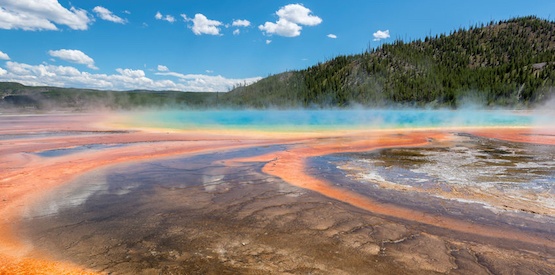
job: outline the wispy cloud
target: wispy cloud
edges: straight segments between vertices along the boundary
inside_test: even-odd
[[[123,24],[127,23],[127,20],[115,15],[109,10],[101,6],[96,6],[93,10],[101,19],[112,22],[116,23]]]
[[[146,75],[144,71],[143,70],[139,70],[127,69],[118,68],[115,70],[123,76],[130,78],[145,78]]]
[[[18,82],[26,85],[41,86],[75,87],[78,88],[91,88],[109,90],[128,90],[139,89],[162,90],[193,91],[215,92],[217,91],[224,92],[239,84],[252,83],[262,78],[258,77],[241,79],[231,79],[220,76],[211,76],[199,74],[185,74],[168,71],[154,73],[159,77],[164,76],[176,77],[177,81],[166,79],[155,80],[147,76],[145,71],[138,69],[118,68],[114,74],[102,74],[83,72],[72,66],[59,66],[47,64],[33,65],[22,63],[7,61],[4,69],[0,66],[0,81]],[[161,69],[168,68],[162,65]]]
[[[91,69],[98,70],[98,68],[93,64],[95,63],[93,59],[81,51],[79,50],[61,49],[59,50],[50,50],[48,53],[53,57],[55,57],[65,61],[73,63],[86,65],[87,67]]]
[[[234,20],[232,24],[232,26],[239,27],[249,27],[251,24],[251,22],[247,20]]]
[[[243,19],[244,20],[235,20],[232,22],[232,26],[237,27],[243,27],[245,28],[251,26],[251,22]],[[233,35],[238,35],[242,32],[241,31],[240,29],[236,29],[233,31]]]
[[[320,17],[313,15],[311,10],[300,4],[290,4],[279,9],[276,13],[279,19],[275,23],[271,22],[267,22],[263,25],[259,25],[259,29],[267,35],[272,35],[274,34],[286,37],[295,37],[301,35],[302,25],[307,26],[314,26],[318,25],[323,21]]]
[[[64,7],[56,0],[2,0],[0,3],[0,29],[18,29],[30,31],[47,30],[58,30],[57,25],[64,25],[75,30],[87,30],[89,25],[92,21],[87,11],[73,7],[68,9]]]
[[[333,39],[337,39],[337,35],[333,34],[328,34],[327,37]]]
[[[383,31],[379,30],[374,33],[373,32],[373,37],[374,37],[373,41],[381,41],[379,40],[390,38],[390,31],[388,30]]]
[[[10,60],[10,59],[9,55],[1,51],[0,52],[0,60]]]
[[[204,14],[197,13],[194,18],[190,18],[185,14],[181,14],[182,18],[187,22],[193,22],[193,26],[189,26],[192,30],[195,35],[200,35],[204,34],[211,35],[221,35],[220,33],[221,29],[218,27],[223,25],[223,23],[219,21],[215,20],[210,20]]]
[[[257,77],[241,79],[232,79],[226,78],[220,75],[214,76],[210,75],[196,74],[185,74],[174,72],[159,72],[155,75],[164,76],[170,76],[175,77],[179,79],[180,84],[185,85],[191,91],[226,91],[237,85],[242,84],[250,84],[255,82],[261,79],[261,77]]]
[[[173,23],[176,21],[175,17],[171,15],[164,15],[158,11],[155,15],[155,19],[159,20],[163,20],[168,22]]]
[[[161,72],[165,72],[169,71],[169,68],[166,66],[162,65],[158,65],[157,68],[158,71]]]

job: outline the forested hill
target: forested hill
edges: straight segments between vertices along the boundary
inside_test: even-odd
[[[342,56],[300,71],[293,71],[271,76],[249,86],[236,88],[224,96],[227,102],[241,106],[268,107],[316,107],[360,105],[367,106],[444,106],[457,107],[468,100],[492,106],[525,107],[545,100],[555,92],[555,23],[530,16],[457,30],[448,35],[441,35],[407,43],[398,40],[358,55]]]

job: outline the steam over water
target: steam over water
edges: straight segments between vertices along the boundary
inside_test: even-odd
[[[141,113],[132,120],[132,125],[160,128],[189,129],[197,129],[218,127],[272,130],[296,130],[308,128],[327,130],[340,129],[393,128],[418,128],[490,126],[528,126],[534,123],[535,119],[531,116],[511,111],[489,111],[471,110],[461,111],[439,110],[285,110],[253,110],[247,111],[226,110],[222,111],[170,111],[148,112]]]

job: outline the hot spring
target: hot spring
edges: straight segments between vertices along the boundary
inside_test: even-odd
[[[357,129],[423,128],[468,127],[483,127],[530,126],[537,120],[537,116],[513,111],[501,111],[465,110],[461,111],[441,110],[364,110],[218,110],[196,111],[159,111],[135,113],[128,122],[131,126],[180,129],[185,130],[222,128],[273,131],[332,130]]]
[[[103,117],[58,115],[54,124],[40,123],[50,117],[0,117],[6,129],[0,133],[1,151],[5,160],[0,163],[7,176],[0,182],[9,190],[26,187],[11,197],[5,194],[3,213],[19,223],[1,223],[1,228],[14,228],[23,245],[48,263],[68,262],[97,272],[134,274],[138,273],[219,274],[298,273],[353,274],[368,270],[377,274],[447,274],[454,270],[461,273],[522,273],[551,274],[555,272],[555,192],[555,131],[549,115],[534,112],[466,110],[222,110],[188,111],[150,111],[109,114]],[[0,244],[13,243],[8,234],[1,234]],[[17,199],[27,192],[32,199]]]

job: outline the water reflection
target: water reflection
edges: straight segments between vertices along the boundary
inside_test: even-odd
[[[513,211],[543,214],[555,218],[555,198],[553,197],[555,185],[555,155],[554,146],[542,145],[529,145],[455,134],[453,141],[420,148],[392,148],[369,153],[352,154],[342,159],[332,160],[339,169],[346,172],[348,177],[356,181],[372,184],[386,189],[411,191],[423,193],[440,198],[480,204],[494,211]]]
[[[89,173],[56,191],[31,211],[21,230],[39,248],[59,257],[103,272],[129,274],[145,273],[166,274],[218,274],[303,273],[310,271],[326,274],[355,274],[372,267],[380,274],[407,274],[410,266],[399,265],[400,260],[416,256],[424,259],[431,255],[442,254],[428,263],[435,269],[452,270],[453,261],[463,273],[481,266],[485,260],[500,263],[508,270],[555,270],[549,263],[536,261],[554,254],[549,248],[518,242],[483,238],[419,224],[417,216],[413,221],[384,217],[288,184],[261,172],[263,163],[241,163],[231,166],[223,165],[226,159],[241,158],[286,150],[288,146],[269,146],[111,167]],[[483,208],[461,202],[453,203],[426,194],[394,192],[347,179],[345,172],[338,169],[333,163],[357,159],[357,155],[343,154],[312,159],[309,167],[310,173],[329,179],[331,183],[384,202],[421,210],[424,215],[453,216],[472,223],[492,225],[497,228],[529,227],[521,230],[529,230],[542,237],[553,235],[553,226],[535,221],[483,213]],[[474,249],[484,247],[479,243],[486,243],[488,254],[480,255],[480,261],[474,253]]]
[[[114,148],[118,148],[123,147],[128,145],[126,144],[87,144],[87,145],[71,147],[69,148],[64,148],[48,150],[37,152],[35,154],[41,157],[58,157],[81,152],[91,150],[98,150]]]

